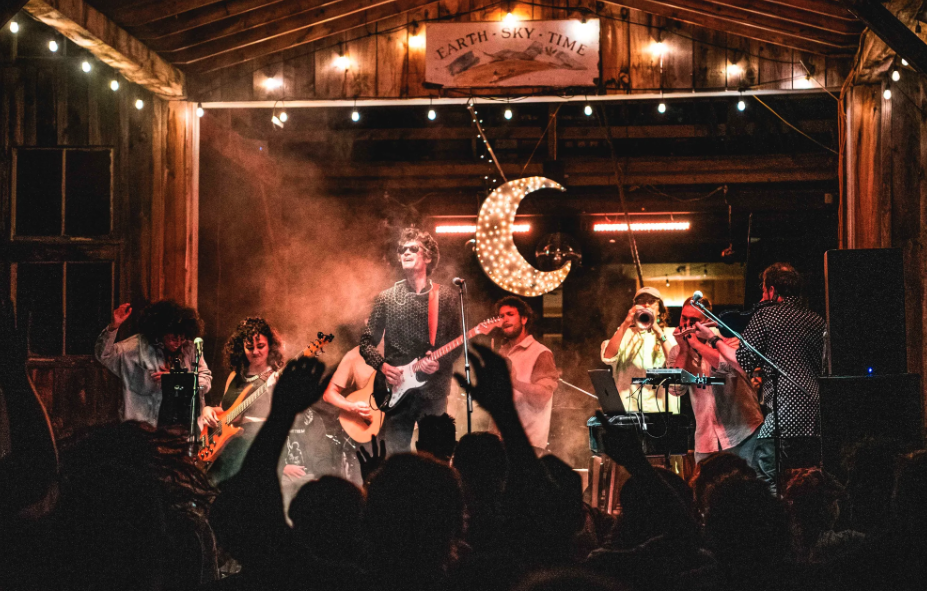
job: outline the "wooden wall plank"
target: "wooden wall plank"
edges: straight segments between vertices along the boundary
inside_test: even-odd
[[[649,92],[661,88],[661,78],[660,57],[652,51],[652,47],[660,39],[660,30],[664,21],[659,17],[634,10],[630,14],[629,20],[630,56],[629,64],[630,82],[632,90]]]
[[[36,123],[37,101],[36,81],[37,75],[36,69],[32,67],[28,67],[23,70],[23,75],[22,79],[23,89],[21,102],[23,115],[22,126],[22,138],[19,145],[26,145],[33,146],[37,144],[36,139]]]
[[[377,88],[377,60],[376,56],[377,46],[377,39],[374,34],[360,39],[353,40],[347,44],[348,54],[351,58],[352,64],[346,73],[345,80],[345,92],[348,97],[371,97],[376,96]]]
[[[797,80],[807,78],[811,81],[810,88],[819,88],[826,85],[826,64],[824,56],[803,52],[795,51],[793,55],[793,78]],[[809,77],[809,69],[812,73]]]
[[[663,88],[671,89],[692,88],[694,76],[693,69],[693,41],[687,37],[670,34],[666,34],[664,42],[667,49],[663,59]]]
[[[691,33],[694,40],[694,89],[716,89],[724,87],[726,79],[726,71],[725,66],[727,58],[726,45],[727,40],[724,33],[701,28],[693,27]]]
[[[602,72],[602,85],[610,89],[609,92],[625,92],[629,89],[630,79],[629,72],[630,46],[629,23],[624,19],[602,18],[600,22],[600,57]],[[613,6],[607,6],[608,10],[612,16],[629,15],[628,9],[619,9]]]
[[[334,66],[334,60],[339,54],[338,42],[344,39],[344,33],[331,38],[331,47],[321,49],[315,53],[315,82],[316,96],[334,99],[339,98],[345,98],[345,72]]]
[[[781,89],[789,89],[793,88],[792,73],[792,49],[762,42],[759,46],[760,65],[759,83],[764,90]]]
[[[759,68],[758,41],[728,34],[727,38],[726,83],[726,88],[749,88],[757,85],[758,81]]]
[[[67,79],[66,105],[61,109],[66,113],[64,121],[64,145],[87,145],[89,141],[89,79],[78,69],[72,67],[64,69],[59,75]]]

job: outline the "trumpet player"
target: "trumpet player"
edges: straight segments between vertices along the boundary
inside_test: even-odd
[[[679,413],[679,397],[666,397],[663,391],[658,392],[651,386],[634,386],[631,382],[632,378],[645,377],[648,370],[665,367],[669,353],[676,343],[672,335],[672,329],[666,326],[669,316],[659,291],[653,287],[643,287],[635,293],[633,304],[623,321],[609,340],[603,341],[601,348],[601,360],[612,367],[613,378],[626,409],[630,412],[664,412],[668,402],[670,412]]]

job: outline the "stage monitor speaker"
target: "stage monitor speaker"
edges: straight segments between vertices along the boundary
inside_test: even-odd
[[[924,430],[921,378],[917,373],[885,376],[868,376],[824,377],[819,379],[820,387],[820,406],[823,464],[825,470],[834,474],[842,473],[841,460],[848,448],[868,437],[895,440],[914,449],[922,446]]]
[[[825,253],[826,308],[828,332],[828,374],[838,376],[856,376],[901,374],[907,371],[906,358],[905,314],[903,262],[901,249],[861,249],[857,250],[832,250]]]

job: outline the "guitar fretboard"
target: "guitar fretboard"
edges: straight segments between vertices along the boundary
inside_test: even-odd
[[[462,335],[444,345],[440,348],[432,352],[431,359],[436,361],[463,344],[464,338]],[[479,327],[475,327],[467,332],[467,338],[471,339],[479,333]],[[420,371],[419,362],[415,364],[414,371]]]

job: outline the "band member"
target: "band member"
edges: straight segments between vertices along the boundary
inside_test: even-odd
[[[338,365],[323,396],[323,400],[341,411],[351,413],[361,420],[370,421],[373,415],[368,401],[349,401],[344,397],[363,387],[376,371],[366,363],[360,353],[360,347],[355,347],[346,353]]]
[[[509,361],[515,407],[529,440],[539,455],[547,449],[552,410],[553,394],[557,387],[560,373],[555,364],[552,352],[528,333],[533,314],[526,302],[514,296],[508,296],[495,303],[496,315],[502,318],[502,344],[498,352]]]
[[[781,377],[777,377],[755,354],[745,347],[735,350],[721,339],[709,338],[708,344],[716,348],[723,357],[736,360],[740,367],[749,370],[763,365],[765,375],[762,387],[762,400],[767,413],[759,434],[757,461],[760,476],[769,482],[772,487],[776,486],[775,441],[777,414],[781,444],[781,466],[783,470],[820,465],[819,389],[817,379],[822,373],[825,321],[804,305],[801,299],[802,278],[788,263],[775,263],[762,272],[763,299],[743,332],[744,339],[781,368],[808,393]],[[705,338],[707,329],[699,329]]]
[[[130,304],[124,303],[114,310],[112,321],[100,334],[95,344],[95,358],[111,372],[122,380],[123,398],[120,408],[120,418],[124,421],[140,421],[158,427],[162,400],[161,379],[177,361],[186,370],[191,370],[196,357],[193,340],[202,333],[202,322],[195,310],[170,300],[163,300],[151,304],[143,310],[138,321],[139,333],[117,343],[115,341],[119,327],[130,317],[132,310]],[[211,387],[212,375],[206,364],[205,360],[201,358],[198,364],[200,407],[203,403],[203,396]]]
[[[198,421],[201,429],[204,425],[215,428],[218,424],[218,413],[229,410],[246,387],[251,386],[253,391],[267,383],[271,390],[276,380],[275,372],[283,367],[282,342],[277,332],[262,317],[248,317],[240,323],[225,344],[224,354],[227,367],[231,370],[220,405],[205,407]],[[210,476],[217,483],[222,482],[237,473],[248,449],[270,410],[272,391],[268,391],[249,407],[237,426],[241,426],[244,432],[230,440],[210,470]]]
[[[380,436],[386,442],[388,454],[409,451],[415,423],[423,415],[440,415],[446,412],[453,364],[460,353],[459,348],[436,361],[426,354],[461,335],[459,309],[452,290],[443,288],[429,279],[439,261],[440,255],[437,243],[429,233],[413,228],[404,229],[398,242],[398,256],[405,278],[377,296],[360,344],[360,353],[368,365],[381,372],[393,387],[402,381],[402,366],[418,358],[422,359],[418,378],[426,380],[423,386],[408,393],[398,406],[386,415]],[[376,347],[383,340],[384,354],[380,354]],[[437,314],[429,314],[429,302]]]
[[[688,298],[682,307],[679,327],[673,332],[677,345],[671,350],[668,359],[668,366],[685,370],[694,375],[703,375],[724,379],[724,384],[705,387],[685,386],[671,386],[670,393],[677,396],[689,393],[696,421],[695,444],[695,459],[697,463],[715,451],[727,451],[742,457],[754,470],[758,470],[755,459],[757,438],[763,417],[755,391],[738,369],[720,356],[717,350],[698,337],[696,324],[705,321],[705,315]],[[710,310],[711,304],[708,298],[702,298],[701,303]],[[732,339],[726,343],[736,346],[738,340]],[[714,337],[719,335],[716,329],[710,329]]]
[[[610,339],[601,344],[601,361],[611,366],[617,389],[627,410],[634,412],[664,412],[666,403],[663,391],[658,392],[653,386],[632,386],[631,379],[645,377],[648,370],[665,367],[669,352],[676,343],[667,324],[669,316],[659,291],[652,287],[643,287],[636,292],[633,303],[624,320]],[[643,329],[637,325],[636,315],[646,310],[654,317],[651,328]],[[676,396],[668,399],[671,413],[679,413],[679,401]]]

